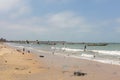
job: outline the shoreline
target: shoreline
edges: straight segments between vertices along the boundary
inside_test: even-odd
[[[67,52],[67,49],[66,52],[62,51],[60,51],[60,52],[56,50],[56,51],[51,49],[51,50],[46,51],[48,50],[42,50],[36,49],[32,47],[31,48],[30,50],[29,47],[19,46],[21,47],[17,46],[16,48],[23,50],[22,49],[22,48],[26,48],[28,50],[32,51],[34,53],[39,53],[43,52],[47,53],[51,53],[51,52],[56,54],[57,55],[61,55],[59,56],[63,55],[62,56],[75,58],[87,60],[94,61],[107,64],[116,65],[120,65],[120,58],[119,57],[115,58],[112,59],[111,54],[110,54],[111,60],[110,58],[106,58],[100,57],[102,58],[98,57],[97,57],[96,53],[98,52],[98,53],[100,52],[96,51],[94,53],[94,49],[93,51],[87,50],[89,51],[85,51],[89,53],[89,52],[92,53],[91,52],[96,54],[88,54],[87,54],[80,50],[79,54],[78,52],[74,53],[76,54],[76,53],[80,55],[76,56],[75,56],[73,51],[72,53],[72,50]],[[115,54],[118,55],[120,55],[118,53],[120,52],[115,51]],[[108,54],[109,53],[111,53],[109,50],[108,52],[104,52]],[[51,47],[54,49],[52,45]],[[15,48],[15,47],[11,46],[14,48]],[[100,55],[99,53],[98,55]]]
[[[42,52],[40,52],[40,54],[29,53],[25,53],[23,56],[22,52],[19,52],[12,48],[8,46],[2,45],[0,44],[0,47],[2,46],[2,48],[0,48],[0,58],[0,62],[2,67],[0,67],[0,71],[1,77],[0,75],[0,80],[82,80],[80,79],[85,80],[119,80],[120,78],[120,71],[119,73],[120,68],[118,65],[114,65],[101,63],[93,61],[86,60],[80,59],[76,59],[74,58],[61,56],[57,55],[53,55],[48,53]],[[85,73],[87,73],[83,76],[78,76],[74,75],[74,71],[75,72],[77,71]],[[44,57],[39,57],[42,56]]]
[[[93,56],[95,55],[92,55],[92,58],[82,56],[76,57],[78,56],[74,56],[70,54],[65,54],[67,55],[62,54],[59,52],[54,52],[54,55],[65,57],[71,58],[84,60],[96,62],[104,64],[108,64],[113,65],[120,66],[120,61],[116,60],[118,61],[109,60],[105,61],[104,59],[97,59]],[[53,51],[50,51],[41,50],[37,51],[33,52],[35,51],[31,52],[34,53],[38,55],[40,54],[38,53],[44,53],[48,54],[53,55]]]

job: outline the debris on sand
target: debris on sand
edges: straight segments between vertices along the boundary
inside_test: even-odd
[[[74,72],[74,76],[84,76],[88,74],[86,73],[85,73],[77,71],[78,72]]]
[[[39,57],[43,58],[45,56],[41,55]]]

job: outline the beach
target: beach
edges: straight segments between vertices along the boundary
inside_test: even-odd
[[[114,65],[110,64],[100,63],[98,62],[81,59],[74,58],[70,57],[57,55],[55,53],[53,56],[52,52],[49,52],[41,51],[39,55],[34,53],[24,52],[20,50],[18,50],[14,48],[12,48],[4,44],[0,44],[0,80],[120,80],[120,66],[118,65]],[[85,74],[83,75],[77,75],[76,72],[79,72]]]

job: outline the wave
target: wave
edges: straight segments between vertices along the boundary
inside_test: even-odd
[[[86,52],[98,53],[100,55],[107,55],[116,56],[120,56],[120,51],[116,51],[104,50],[87,50]],[[62,51],[75,52],[83,52],[85,50],[81,49],[78,49],[66,47],[56,47],[55,46],[51,47],[52,51],[54,49],[60,51],[61,50]],[[23,48],[32,49],[35,48],[30,45],[29,46],[27,45],[28,46],[21,45],[11,44],[7,43],[9,45],[13,46],[17,48]]]
[[[81,54],[82,57],[94,58],[94,55],[86,54]]]
[[[81,59],[90,60],[90,61],[94,61],[107,64],[120,65],[120,61],[118,60],[113,60],[100,58],[94,58],[93,59],[94,55],[90,55],[84,54],[80,56],[71,55],[70,57]]]
[[[73,51],[75,52],[80,51],[84,51],[81,49],[75,49],[62,47],[63,48],[55,47],[51,47],[51,49],[61,50],[68,51]]]
[[[104,50],[87,50],[87,52],[100,53],[98,54],[105,55],[111,55],[115,56],[116,54],[116,56],[119,55],[120,57],[120,51],[116,51]],[[79,51],[83,52],[85,50],[81,49],[77,49],[69,48],[61,47],[63,48],[57,47],[51,47],[51,49],[61,50],[66,51],[79,52]]]
[[[92,50],[92,52],[101,53],[99,54],[106,55],[115,55],[113,56],[118,55],[120,56],[120,51],[114,51],[102,50]]]

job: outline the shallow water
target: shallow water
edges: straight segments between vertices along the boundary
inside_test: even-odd
[[[85,44],[64,44],[66,45],[60,44],[54,45],[40,44],[36,44],[30,43],[32,44],[27,44],[11,43],[6,43],[9,45],[13,47],[18,48],[20,49],[25,48],[32,51],[37,52],[39,55],[39,53],[41,50],[44,51],[49,51],[51,53],[55,53],[53,54],[60,55],[70,57],[79,58],[91,60],[100,62],[105,63],[114,64],[119,65],[120,63],[120,43],[110,43],[106,46],[87,46],[87,50],[85,52],[84,49]]]

